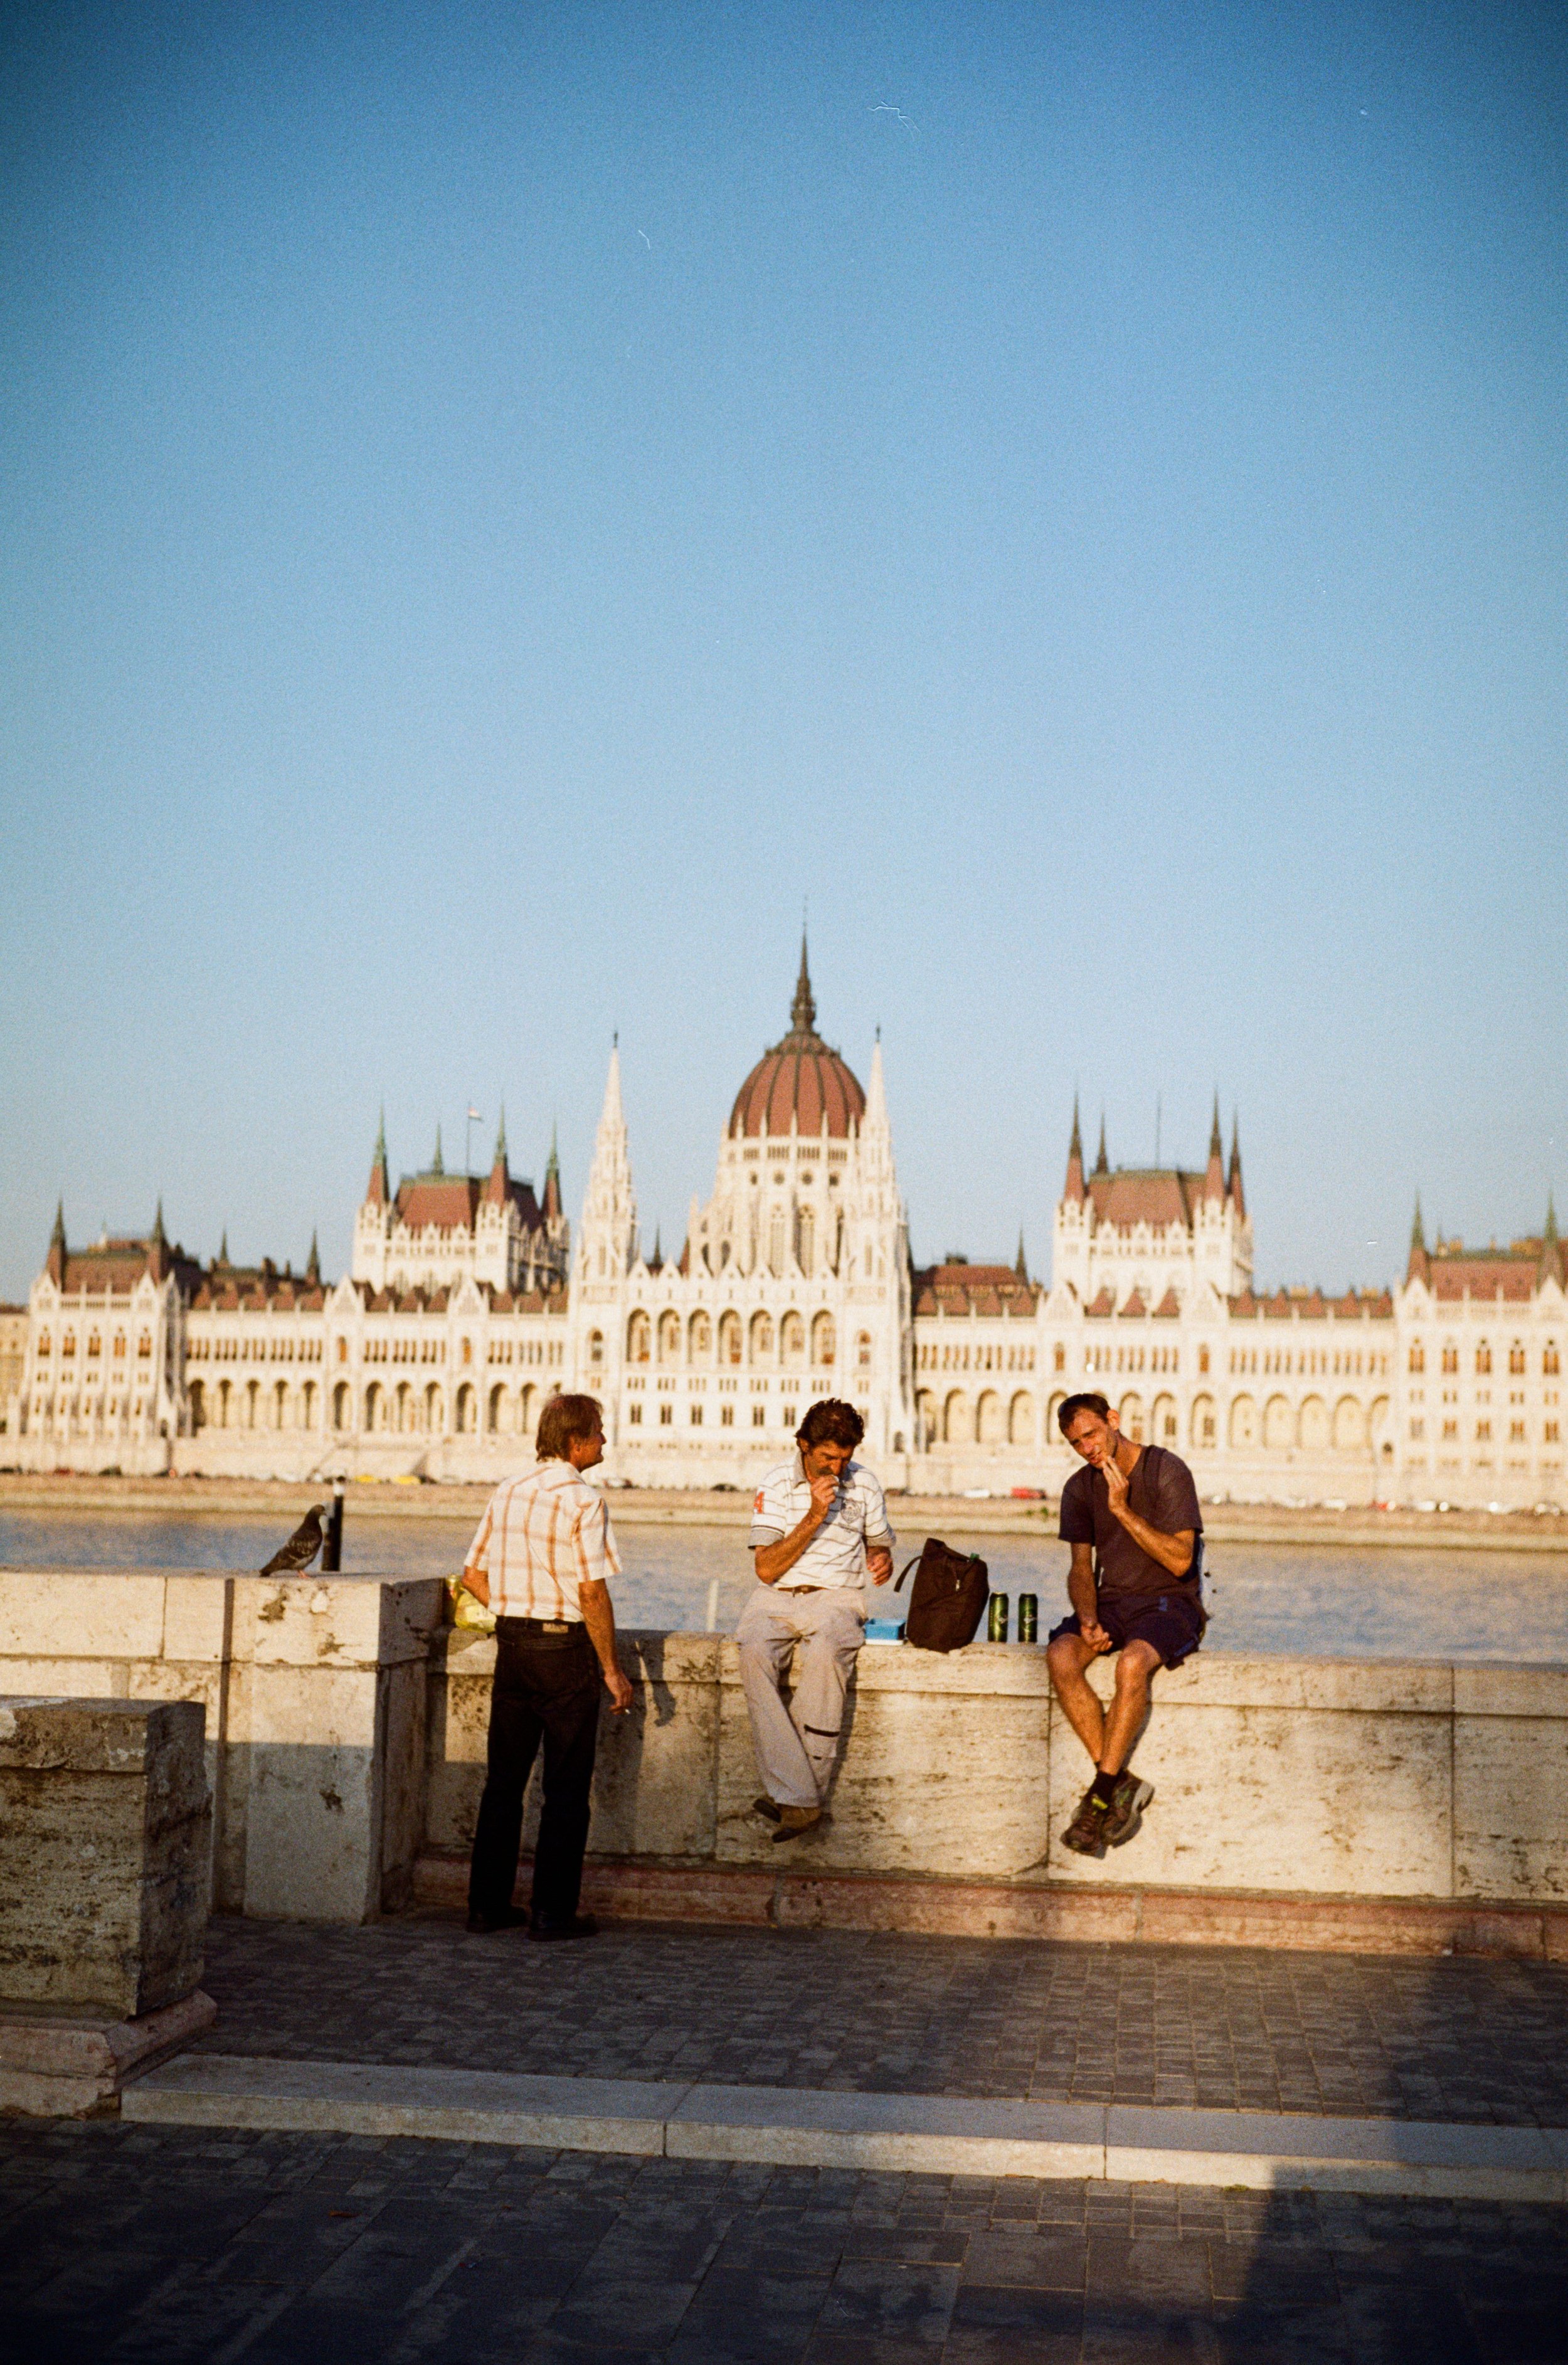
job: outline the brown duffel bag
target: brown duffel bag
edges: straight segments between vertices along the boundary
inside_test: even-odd
[[[984,1616],[990,1590],[988,1566],[977,1554],[962,1555],[937,1538],[928,1538],[917,1561],[911,1559],[898,1577],[894,1590],[901,1591],[912,1567],[916,1571],[911,1591],[904,1639],[913,1646],[940,1653],[961,1649],[972,1641]]]

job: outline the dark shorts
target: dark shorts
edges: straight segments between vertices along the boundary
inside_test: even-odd
[[[1200,1605],[1188,1595],[1176,1591],[1144,1601],[1123,1604],[1103,1600],[1098,1605],[1099,1620],[1110,1636],[1114,1651],[1136,1638],[1154,1647],[1166,1667],[1175,1667],[1200,1647],[1204,1623]],[[1076,1611],[1053,1629],[1047,1640],[1053,1642],[1062,1635],[1079,1635],[1082,1630]]]

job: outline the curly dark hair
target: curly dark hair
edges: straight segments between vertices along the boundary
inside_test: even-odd
[[[826,1441],[833,1441],[853,1452],[865,1436],[865,1426],[860,1415],[853,1406],[842,1400],[830,1398],[818,1401],[810,1407],[796,1433],[799,1444],[808,1449]]]

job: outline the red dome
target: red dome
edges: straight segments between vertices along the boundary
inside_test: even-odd
[[[801,1137],[820,1136],[825,1119],[828,1135],[843,1139],[864,1117],[866,1095],[846,1061],[815,1033],[815,1011],[802,945],[801,970],[791,1011],[791,1031],[757,1063],[742,1086],[734,1105],[729,1128],[731,1136],[788,1137],[793,1119]]]

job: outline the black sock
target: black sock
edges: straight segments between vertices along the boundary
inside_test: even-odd
[[[1118,1774],[1106,1771],[1097,1766],[1092,1791],[1092,1801],[1097,1808],[1108,1809],[1112,1802],[1112,1796],[1116,1781],[1120,1778]]]

